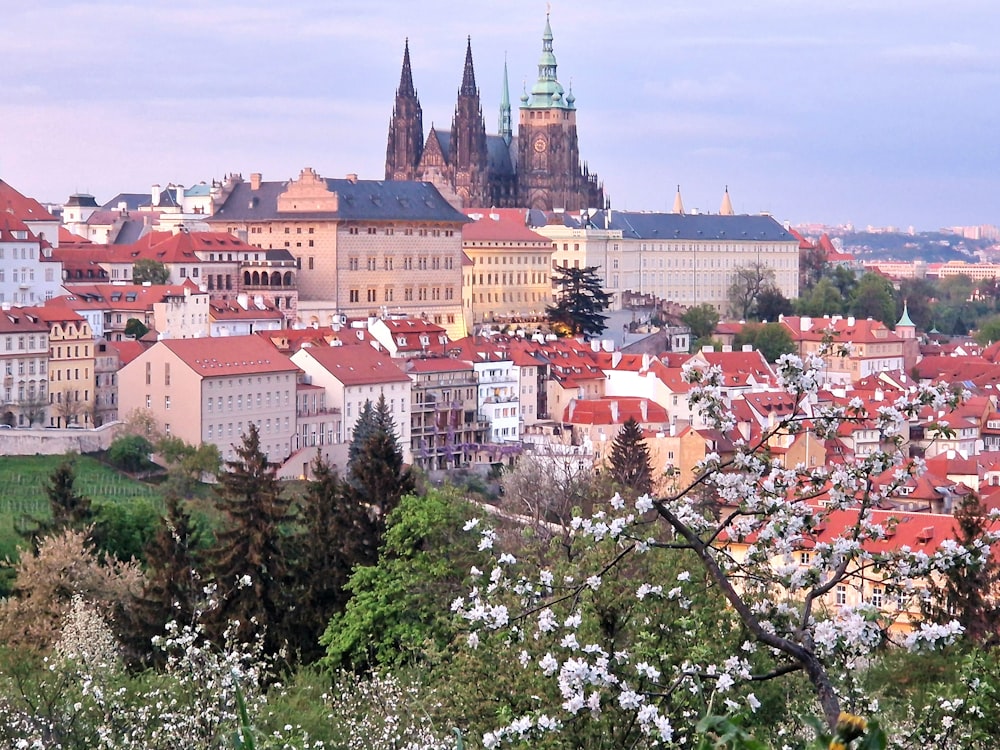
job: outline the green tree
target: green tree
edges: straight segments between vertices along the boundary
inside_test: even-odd
[[[756,302],[761,293],[769,289],[774,289],[776,276],[774,270],[762,262],[755,262],[748,265],[735,268],[728,292],[728,298],[731,315],[741,320],[749,320],[756,310]]]
[[[42,537],[68,530],[82,530],[87,528],[93,520],[94,515],[90,498],[75,489],[76,476],[73,458],[66,458],[55,469],[44,486],[49,503],[49,518],[38,518],[28,515],[19,518],[17,524],[18,533],[24,538],[31,540],[36,550],[39,541]]]
[[[691,339],[694,341],[712,336],[719,322],[719,314],[715,306],[708,303],[704,303],[690,308],[681,316],[681,321],[691,329]]]
[[[147,578],[135,605],[131,631],[126,641],[130,649],[130,659],[143,665],[162,658],[162,653],[152,648],[151,638],[163,634],[166,623],[173,620],[181,624],[194,624],[199,603],[203,599],[202,584],[197,568],[198,552],[202,545],[202,536],[194,523],[184,500],[174,493],[168,493],[165,498],[166,512],[153,536],[144,548],[144,555],[147,562]]]
[[[811,289],[804,292],[795,303],[796,311],[801,315],[817,317],[842,314],[846,313],[846,302],[839,289],[830,278],[823,277]]]
[[[204,443],[196,447],[188,444],[178,437],[163,436],[156,442],[156,449],[167,466],[167,476],[166,485],[168,489],[185,498],[191,498],[203,477],[218,475],[221,464],[221,456],[218,449],[214,444]]]
[[[934,283],[924,278],[900,279],[897,306],[897,320],[902,317],[903,306],[905,302],[908,315],[918,330],[927,331],[933,327],[933,303],[938,295],[938,291]]]
[[[293,643],[304,662],[311,662],[321,655],[319,640],[330,620],[337,613],[343,611],[349,597],[346,586],[352,570],[358,566],[374,565],[377,560],[381,526],[340,479],[337,472],[318,455],[312,467],[313,476],[300,503],[297,532],[294,538],[293,590],[296,603]]]
[[[126,323],[124,334],[129,337],[139,340],[149,332],[149,328],[140,320],[136,318],[129,318]]]
[[[389,515],[384,543],[377,564],[355,568],[347,585],[352,594],[345,611],[334,616],[322,637],[322,644],[326,647],[325,666],[334,670],[342,668],[361,670],[415,663],[424,659],[426,654],[446,649],[457,634],[456,622],[448,607],[453,599],[463,594],[466,575],[475,558],[478,536],[463,531],[463,525],[478,513],[474,507],[447,492],[432,490],[425,497],[405,496]]]
[[[217,589],[218,608],[209,614],[210,630],[219,639],[230,623],[239,622],[234,634],[237,639],[248,643],[263,630],[265,653],[276,654],[284,643],[284,629],[289,611],[285,526],[293,521],[289,499],[283,495],[276,476],[277,466],[269,462],[261,449],[257,426],[250,421],[249,429],[236,449],[237,459],[226,462],[227,471],[220,474],[217,505],[225,518],[224,526],[216,533],[216,544],[207,552],[207,569]]]
[[[748,344],[761,353],[767,361],[774,362],[782,355],[795,353],[797,349],[789,330],[784,324],[775,322],[766,324],[752,323],[744,326],[734,340],[734,347],[740,348]]]
[[[613,478],[618,484],[631,490],[640,495],[652,492],[652,481],[649,449],[643,436],[641,426],[632,416],[623,423],[612,444],[610,455],[610,470]]]
[[[854,271],[844,266],[838,265],[829,270],[828,277],[837,288],[844,300],[849,300],[853,298],[854,294],[854,290],[858,282],[858,277]]]
[[[126,471],[135,472],[142,470],[149,464],[149,457],[153,450],[152,444],[144,437],[140,435],[124,435],[114,439],[108,449],[107,458],[114,465]]]
[[[360,411],[352,432],[352,438],[348,448],[348,466],[354,465],[358,460],[362,448],[369,438],[375,431],[375,421],[374,408],[371,400],[366,400]]]
[[[893,329],[898,319],[896,315],[896,304],[891,283],[883,277],[875,273],[866,273],[859,281],[854,291],[850,307],[851,314],[859,318],[866,318],[870,317],[883,323]]]
[[[586,338],[600,335],[606,328],[607,316],[602,314],[609,306],[612,296],[603,290],[596,266],[580,268],[571,268],[567,266],[557,266],[552,280],[557,288],[555,304],[547,307],[546,311],[550,324],[555,328],[564,330],[571,336],[582,336]]]
[[[975,339],[984,346],[995,342],[1000,341],[1000,316],[996,316],[983,321],[975,335]]]
[[[793,304],[775,285],[761,290],[755,301],[753,315],[758,320],[776,322],[780,316],[791,314],[795,308]]]
[[[374,517],[384,519],[385,515],[397,504],[401,496],[414,490],[414,481],[410,469],[404,466],[391,412],[384,396],[382,394],[372,409],[370,429],[364,428],[360,437],[355,436],[351,447],[357,444],[353,459],[349,460],[348,469],[349,482],[355,501],[365,506]]]
[[[996,599],[1000,592],[1000,562],[993,556],[989,545],[983,542],[992,524],[988,511],[975,493],[968,493],[953,510],[958,532],[955,541],[971,554],[955,567],[950,568],[939,578],[931,579],[929,589],[931,596],[923,601],[925,615],[935,622],[946,623],[956,619],[963,627],[964,636],[974,643],[995,646],[1000,642],[1000,602]]]
[[[144,559],[144,549],[155,533],[160,515],[152,503],[144,499],[139,499],[126,503],[107,501],[99,501],[94,504],[92,542],[98,551],[111,555],[123,562]]]
[[[151,259],[140,259],[133,264],[133,284],[137,284],[149,283],[155,285],[159,285],[166,284],[171,276],[168,268],[161,262]]]

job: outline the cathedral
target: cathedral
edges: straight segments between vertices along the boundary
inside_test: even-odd
[[[439,132],[433,127],[424,139],[421,107],[413,83],[407,39],[404,50],[401,76],[389,129],[386,162],[386,180],[423,180],[433,183],[443,195],[462,207],[519,207],[546,210],[563,209],[567,211],[604,207],[603,186],[580,160],[577,132],[575,98],[571,89],[567,94],[557,79],[551,27],[547,15],[537,79],[530,92],[524,91],[520,100],[518,131],[514,136],[506,64],[504,70],[498,134],[487,134],[474,70],[470,38],[467,43],[464,70],[450,132]]]

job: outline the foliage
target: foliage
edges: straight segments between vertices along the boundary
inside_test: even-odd
[[[894,328],[898,319],[891,282],[878,274],[870,272],[861,277],[857,284],[850,307],[850,312],[855,316],[863,319],[869,317],[880,321],[890,328]]]
[[[288,565],[284,527],[293,520],[289,499],[283,496],[276,477],[276,465],[269,462],[261,450],[257,426],[252,422],[236,450],[237,460],[226,461],[227,469],[219,478],[218,506],[226,518],[225,527],[217,532],[216,542],[206,554],[206,563],[219,603],[210,613],[209,632],[218,639],[233,622],[233,636],[249,643],[261,632],[267,654],[277,654],[284,642],[284,628],[290,604],[287,587]]]
[[[681,316],[682,322],[691,329],[691,339],[696,340],[712,336],[719,321],[719,314],[715,306],[708,303],[704,303],[690,308]]]
[[[154,534],[144,548],[144,557],[148,561],[146,578],[142,590],[135,603],[130,631],[123,641],[128,650],[129,661],[147,664],[156,657],[151,647],[153,637],[162,634],[164,625],[172,621],[192,625],[196,622],[199,605],[203,597],[201,579],[197,571],[198,552],[202,545],[201,535],[182,499],[175,495],[167,495],[166,512]]]
[[[355,568],[347,586],[352,594],[345,611],[334,616],[321,639],[327,651],[323,662],[331,669],[369,669],[419,662],[427,650],[436,651],[447,647],[457,633],[447,606],[464,591],[465,576],[475,551],[475,541],[461,530],[473,510],[468,504],[445,492],[433,490],[424,497],[405,496],[388,518],[384,543],[377,564]]]
[[[149,328],[140,320],[136,318],[129,318],[126,322],[124,330],[125,336],[138,340],[144,336],[149,332]]]
[[[797,348],[788,328],[782,323],[773,322],[764,324],[754,323],[744,325],[740,332],[734,339],[734,347],[739,348],[748,344],[760,352],[768,362],[776,362],[782,355],[795,353]]]
[[[133,270],[132,275],[133,283],[137,285],[147,283],[155,285],[162,285],[167,283],[170,277],[169,269],[161,262],[156,260],[143,258],[136,261],[133,265]]]
[[[47,517],[24,514],[18,520],[18,533],[37,547],[40,537],[67,529],[81,529],[87,527],[94,517],[90,498],[75,489],[75,479],[74,461],[72,457],[65,457],[52,472],[43,487],[48,500],[49,513]]]
[[[995,316],[988,319],[982,322],[975,334],[976,341],[985,346],[1000,341],[1000,316]]]
[[[144,560],[144,549],[153,536],[160,518],[160,512],[154,504],[144,498],[130,503],[117,503],[102,501],[95,503],[91,535],[91,539],[98,551],[112,556],[121,561]]]
[[[990,546],[985,540],[989,540],[989,531],[993,524],[983,504],[975,493],[970,493],[959,501],[954,513],[957,530],[955,563],[929,582],[928,589],[929,596],[922,600],[924,613],[931,621],[943,624],[955,619],[961,624],[965,637],[974,642],[990,646],[1000,644],[1000,604],[996,598],[1000,592],[1000,562],[992,555]]]
[[[203,443],[196,447],[188,444],[178,437],[164,436],[157,440],[156,449],[167,466],[166,492],[173,493],[185,498],[192,498],[204,476],[214,477],[219,474],[221,463],[221,455],[217,446],[210,443]]]
[[[777,322],[781,316],[791,314],[794,309],[793,303],[775,286],[763,288],[755,299],[753,314],[755,320]]]
[[[909,595],[915,583],[969,555],[943,545],[934,553],[870,546],[887,532],[870,518],[884,494],[917,470],[901,453],[910,418],[924,408],[942,409],[956,404],[958,396],[943,386],[915,387],[909,395],[870,413],[859,399],[845,405],[812,405],[824,364],[822,358],[785,356],[777,362],[777,376],[798,408],[781,418],[753,443],[737,439],[730,460],[711,454],[698,467],[694,484],[660,498],[641,497],[630,507],[619,497],[606,509],[572,519],[576,538],[602,554],[576,566],[570,578],[556,578],[549,569],[496,550],[482,580],[457,607],[480,644],[517,649],[536,638],[548,656],[531,668],[552,680],[561,698],[515,715],[491,734],[487,746],[547,736],[566,720],[599,719],[613,706],[627,710],[637,732],[634,742],[669,742],[693,732],[692,707],[678,706],[681,696],[700,695],[707,709],[710,695],[755,707],[748,690],[761,682],[799,671],[807,677],[827,728],[834,731],[841,709],[843,690],[852,688],[854,673],[887,638],[898,613],[866,603],[827,608],[826,594],[873,568],[888,592]],[[747,635],[745,645],[716,662],[697,654],[669,665],[644,660],[640,645],[660,636],[660,622],[654,618],[629,621],[612,648],[598,637],[604,620],[587,609],[602,596],[605,584],[648,555],[664,555],[677,548],[688,550],[697,565],[672,579],[629,574],[636,600],[689,601],[694,591],[710,585],[723,596]],[[807,421],[818,436],[836,435],[843,420],[869,420],[882,435],[882,449],[843,465],[786,469],[770,457],[768,445],[797,434]],[[723,394],[721,369],[690,369],[684,373],[692,384],[691,402],[712,427],[728,434],[736,422]],[[904,642],[912,649],[953,642],[962,626],[953,620],[946,624],[920,623]],[[704,513],[688,497],[703,488],[714,490],[720,502],[718,515]],[[494,550],[497,532],[484,528],[479,545]],[[894,466],[895,476],[887,490],[873,483]],[[836,518],[833,540],[820,535]],[[795,556],[803,546],[809,549],[808,559]]]
[[[142,584],[142,575],[138,565],[110,560],[102,564],[83,531],[65,530],[41,539],[37,552],[24,555],[14,567],[16,574],[13,595],[0,603],[0,641],[10,646],[19,646],[45,651],[52,647],[58,638],[61,624],[75,595],[81,595],[99,611],[121,621]]]
[[[353,568],[375,564],[381,539],[382,525],[339,478],[336,471],[318,455],[312,469],[314,479],[310,482],[300,503],[297,532],[294,536],[292,583],[296,605],[292,641],[303,662],[310,663],[323,653],[320,647],[320,638],[334,614],[344,611],[348,599],[347,584]]]
[[[602,314],[609,306],[612,296],[603,290],[597,266],[574,268],[566,266],[557,266],[554,270],[553,283],[556,289],[556,303],[546,307],[546,314],[551,325],[564,327],[570,336],[588,338],[601,335],[606,328],[607,316]]]
[[[618,485],[637,494],[649,493],[652,489],[652,482],[649,449],[642,434],[642,428],[634,418],[630,417],[623,425],[613,441],[609,458],[611,467],[611,474]]]
[[[143,435],[126,434],[114,439],[108,449],[107,456],[110,462],[123,470],[131,472],[137,472],[149,466],[149,456],[153,451],[153,445]]]
[[[841,292],[831,279],[823,277],[812,288],[801,293],[795,304],[796,312],[801,315],[819,317],[825,315],[837,315],[846,313],[847,303]]]
[[[397,504],[401,496],[413,490],[415,481],[409,468],[404,467],[402,451],[399,446],[392,415],[384,395],[380,395],[370,413],[370,424],[361,424],[364,414],[359,419],[360,430],[356,427],[355,436],[349,449],[353,449],[354,455],[348,461],[348,475],[352,502],[363,505],[375,519],[383,519]]]
[[[769,266],[759,261],[748,265],[739,267],[734,270],[731,284],[727,294],[731,315],[740,320],[748,320],[756,314],[756,301],[765,290],[776,289],[776,278],[775,271]]]

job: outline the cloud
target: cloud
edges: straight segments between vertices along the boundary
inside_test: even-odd
[[[983,50],[971,44],[956,42],[942,43],[903,45],[888,48],[882,51],[880,56],[888,62],[900,65],[909,65],[918,64],[949,68],[991,68],[995,70],[1000,58],[996,52]]]

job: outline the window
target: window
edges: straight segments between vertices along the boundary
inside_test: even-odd
[[[315,257],[311,256],[308,259],[308,269],[310,270],[314,270],[314,258]]]
[[[884,590],[882,586],[878,585],[874,585],[872,589],[872,593],[870,602],[873,607],[882,608],[884,601]]]
[[[356,257],[350,257],[348,263],[349,270],[355,271],[359,270],[359,259]]]
[[[169,396],[165,396],[164,399],[164,406],[165,410],[170,410],[171,404],[171,397]]]
[[[359,302],[359,297],[360,293],[358,289],[351,289],[349,292],[349,296],[350,302],[354,303]]]

